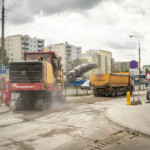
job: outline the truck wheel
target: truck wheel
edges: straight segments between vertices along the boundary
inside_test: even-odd
[[[93,91],[95,92],[93,93],[95,97],[98,97],[99,95],[97,91]]]
[[[116,88],[115,91],[115,96],[120,96],[120,88]]]
[[[127,95],[127,91],[128,91],[126,87],[124,90],[124,91],[123,95],[126,96]]]
[[[113,97],[115,96],[115,89],[113,88],[111,88],[110,96]]]
[[[15,103],[16,110],[21,110],[22,108],[22,101],[21,97],[18,97],[18,98]]]

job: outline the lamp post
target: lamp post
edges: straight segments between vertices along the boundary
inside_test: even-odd
[[[130,37],[134,37],[138,40],[139,48],[139,89],[140,91],[141,84],[140,80],[141,82],[140,77],[141,73],[140,66],[140,43],[139,38],[138,38],[135,36],[130,35]]]
[[[141,88],[141,77],[140,76],[141,76],[140,63],[140,41],[138,37],[136,36],[130,35],[129,37],[133,38],[131,37],[133,37],[137,39],[139,45],[139,89],[138,92]],[[138,101],[139,99],[139,93],[138,95]]]

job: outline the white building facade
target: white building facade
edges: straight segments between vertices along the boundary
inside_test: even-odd
[[[111,70],[112,60],[112,53],[109,51],[101,50],[99,51],[101,58],[101,69],[104,74],[111,73],[111,72],[112,68]]]
[[[111,73],[112,59],[112,53],[110,51],[100,50],[89,50],[84,54],[82,54],[82,59],[86,59],[89,61],[87,62],[96,63],[98,65],[99,73],[108,74],[106,73]]]
[[[15,62],[24,61],[24,52],[39,52],[44,50],[44,45],[45,41],[42,39],[37,39],[36,37],[32,38],[29,37],[31,36],[25,35],[26,36],[20,35],[16,35],[12,36],[8,36],[5,41],[5,47],[7,52],[7,56],[10,58],[10,62]]]
[[[51,45],[45,48],[45,51],[53,51],[59,55],[62,59],[61,62],[63,71],[66,72],[72,69],[72,61],[78,58],[80,58],[81,54],[81,52],[82,48],[77,46],[70,45],[70,44],[66,42],[67,43],[62,43]]]

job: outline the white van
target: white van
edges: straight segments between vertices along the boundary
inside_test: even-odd
[[[88,80],[84,82],[81,86],[81,90],[86,89],[90,90],[91,88],[90,87],[90,83],[89,85],[90,81],[91,80]]]

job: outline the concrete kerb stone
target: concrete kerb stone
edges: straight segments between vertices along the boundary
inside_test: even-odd
[[[107,108],[105,111],[105,118],[111,123],[117,126],[117,127],[121,127],[120,128],[130,132],[131,134],[134,133],[137,135],[140,135],[147,138],[150,138],[150,134],[143,132],[145,131],[136,130],[138,129],[133,129],[124,125],[121,124],[115,121],[113,121],[113,119],[108,115]]]

